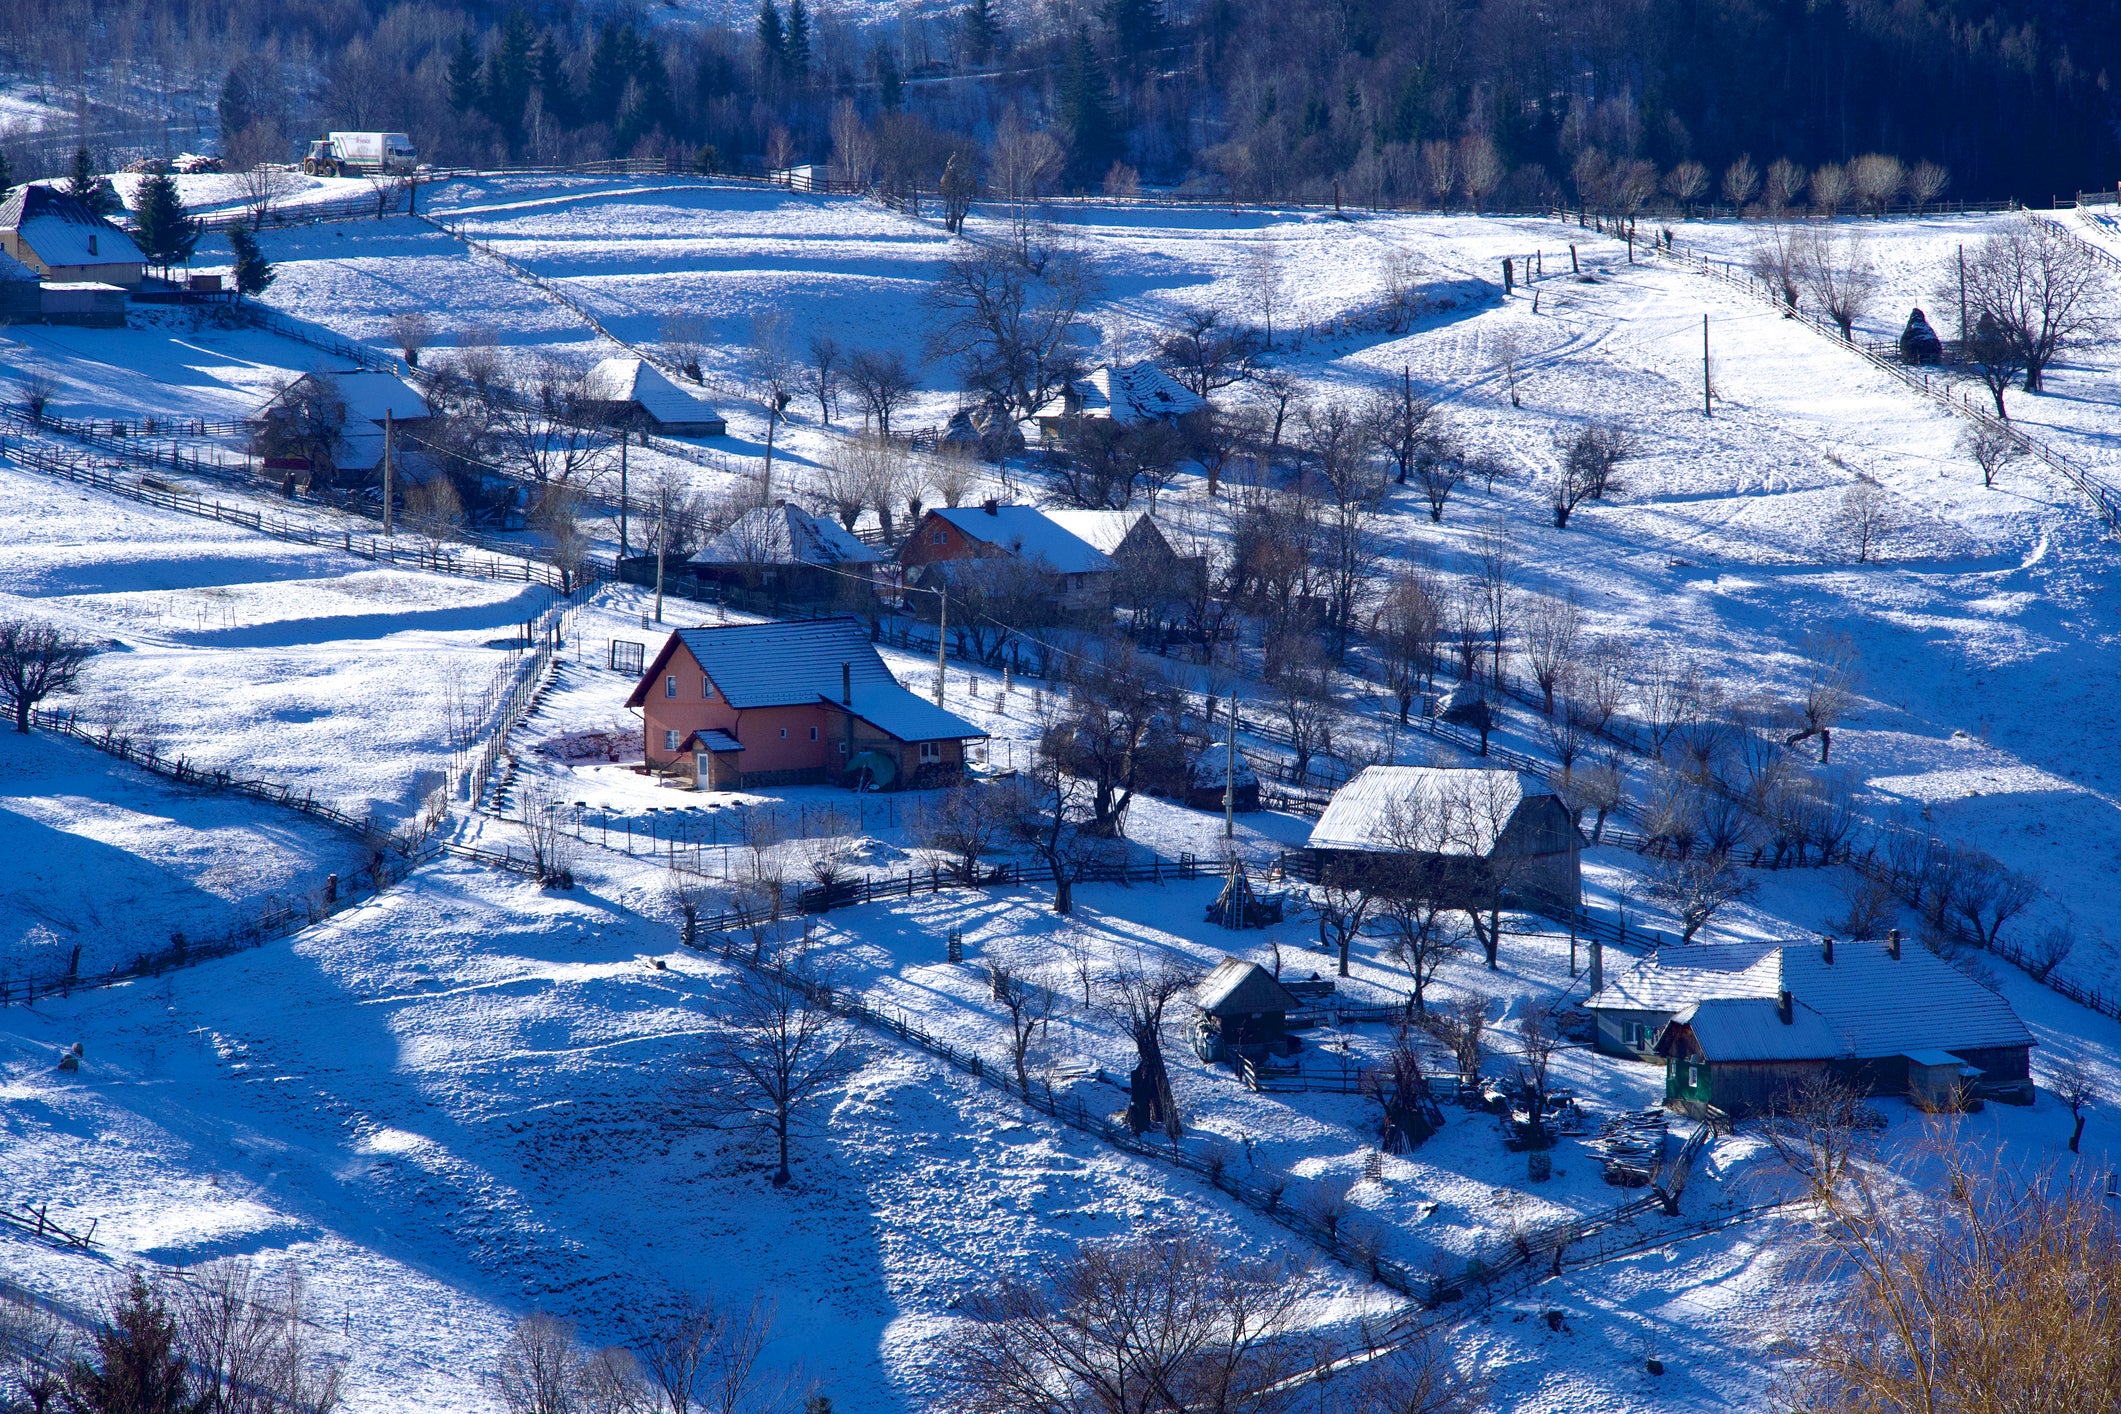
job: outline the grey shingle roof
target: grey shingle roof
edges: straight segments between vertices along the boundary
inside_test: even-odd
[[[1846,1042],[1820,1014],[1802,1003],[1794,1004],[1790,1023],[1782,1022],[1776,1001],[1753,998],[1722,998],[1700,1001],[1677,1014],[1672,1024],[1690,1027],[1703,1054],[1712,1062],[1752,1062],[1833,1059],[1850,1053]]]
[[[1194,1001],[1201,1011],[1216,1015],[1234,1015],[1299,1009],[1299,1002],[1260,964],[1226,956],[1196,988]]]
[[[619,356],[604,359],[592,368],[584,381],[584,395],[596,402],[636,404],[658,423],[672,426],[719,422],[724,419],[711,405],[679,386],[643,358]]]

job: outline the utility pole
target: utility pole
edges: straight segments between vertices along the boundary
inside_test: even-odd
[[[621,502],[620,509],[621,561],[628,557],[628,449],[630,442],[630,436],[622,430],[621,453]]]
[[[663,547],[666,540],[666,523],[668,508],[668,486],[661,489],[656,526],[656,544],[655,548],[656,572],[655,605],[654,618],[658,624],[662,623],[664,590],[664,560]]]
[[[394,421],[392,410],[386,408],[385,441],[383,463],[383,488],[382,509],[383,525],[386,536],[393,534],[393,514],[392,507],[393,485]]]
[[[1234,766],[1236,754],[1235,741],[1238,706],[1237,693],[1233,687],[1230,699],[1226,743],[1226,779],[1224,795],[1225,824],[1224,839],[1234,839]]]
[[[1712,419],[1709,345],[1709,316],[1704,312],[1703,321],[1703,380],[1704,416]]]
[[[1968,335],[1967,322],[1966,285],[1963,242],[1957,247],[1957,261],[1959,292],[1959,332],[1963,351]]]
[[[947,591],[938,587],[939,606],[939,618],[936,678],[933,696],[935,704],[940,707],[943,703],[946,666],[947,618]]]

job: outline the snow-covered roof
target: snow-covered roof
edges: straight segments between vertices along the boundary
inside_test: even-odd
[[[1498,834],[1525,800],[1554,794],[1549,786],[1534,777],[1505,769],[1369,766],[1335,793],[1308,839],[1309,848],[1342,851],[1397,852],[1403,847],[1393,841],[1403,822],[1427,817],[1440,823],[1438,829],[1422,831],[1439,854],[1484,857],[1493,851]]]
[[[932,512],[970,539],[1043,564],[1051,570],[1063,574],[1096,573],[1113,569],[1111,558],[1034,507],[1000,506],[941,509]]]
[[[1817,943],[1712,945],[1667,948],[1607,976],[1603,987],[1585,1002],[1588,1009],[1680,1012],[1703,1001],[1746,1000],[1773,1004],[1781,990],[1788,989],[1797,1003],[1821,1015],[1837,1036],[1836,1048],[1821,1055],[1892,1056],[1921,1051],[2032,1045],[2032,1035],[2003,998],[1921,946],[1905,946],[1896,960],[1885,942],[1836,942],[1832,964]]]
[[[986,736],[980,728],[901,687],[875,650],[865,626],[851,616],[679,630],[673,634],[628,701],[638,707],[677,643],[688,649],[730,705],[738,709],[825,704],[841,706],[904,742]],[[842,698],[851,684],[851,701]]]
[[[1256,963],[1226,956],[1195,989],[1194,1002],[1201,1011],[1216,1015],[1247,1014],[1298,1009],[1300,1003],[1268,971]]]
[[[1718,998],[1695,1003],[1674,1017],[1673,1024],[1689,1027],[1702,1054],[1712,1062],[1757,1062],[1835,1059],[1852,1053],[1844,1038],[1822,1015],[1804,1003],[1794,1003],[1790,1022],[1783,1022],[1776,1000],[1751,998]]]
[[[736,738],[720,730],[704,729],[693,732],[686,740],[685,746],[687,750],[705,750],[711,753],[739,752],[745,749]]]
[[[802,564],[828,566],[879,562],[882,556],[834,521],[808,513],[795,505],[785,504],[754,508],[712,539],[692,557],[696,563],[730,565]]]
[[[1704,944],[1661,949],[1631,966],[1607,970],[1602,988],[1585,1002],[1592,1009],[1676,1012],[1697,1001],[1716,997],[1775,997],[1780,988],[1779,948],[1772,943]]]
[[[1043,513],[1052,521],[1108,557],[1115,553],[1140,521],[1148,519],[1147,512],[1131,510],[1051,510]]]
[[[1090,419],[1110,419],[1125,425],[1180,418],[1205,406],[1204,400],[1171,378],[1152,362],[1143,361],[1128,365],[1103,365],[1069,384],[1065,390],[1038,410],[1037,416],[1044,418],[1067,416],[1072,415]]]
[[[641,358],[617,356],[604,359],[594,366],[584,378],[583,395],[593,402],[636,405],[658,424],[679,425],[721,422],[723,418],[711,405],[678,386],[659,370]]]
[[[392,374],[366,371],[308,372],[268,400],[261,412],[277,406],[297,390],[325,379],[346,408],[346,424],[349,437],[366,431],[362,424],[382,425],[388,417],[400,422],[430,417],[430,410],[423,395],[415,386]]]
[[[143,265],[139,249],[125,232],[74,197],[47,185],[31,184],[16,188],[0,205],[0,229],[13,230],[47,267],[116,264]]]

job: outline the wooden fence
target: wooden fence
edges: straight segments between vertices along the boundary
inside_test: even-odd
[[[1431,1309],[1526,1271],[1539,1275],[1538,1263],[1562,1249],[1667,1205],[1661,1193],[1517,1236],[1468,1260],[1462,1277],[1438,1276],[1384,1254],[1376,1232],[1287,1202],[1287,1179],[1254,1171],[1240,1177],[1224,1151],[1162,1142],[1090,1110],[1080,1097],[1055,1095],[1049,1080],[1020,1085],[1012,1069],[925,1031],[900,1012],[875,1009],[859,998],[784,969],[755,942],[713,928],[689,946],[797,990],[819,1006],[879,1034],[887,1035],[941,1060],[959,1072],[1067,1126],[1092,1135],[1123,1152],[1186,1171],[1309,1242],[1340,1264]]]

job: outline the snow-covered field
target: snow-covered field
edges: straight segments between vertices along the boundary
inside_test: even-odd
[[[618,763],[562,763],[537,742],[631,724],[609,641],[656,642],[642,590],[607,590],[575,614],[555,682],[515,736],[512,785],[583,810],[575,892],[552,892],[451,859],[295,941],[144,982],[0,1011],[0,1192],[98,1223],[95,1258],[3,1238],[13,1279],[89,1304],[123,1262],[185,1263],[232,1252],[301,1260],[352,1372],[356,1410],[484,1410],[507,1321],[534,1306],[567,1316],[598,1342],[687,1289],[779,1300],[775,1351],[852,1414],[922,1408],[936,1392],[933,1346],[962,1297],[1002,1271],[1034,1273],[1077,1240],[1187,1222],[1244,1252],[1287,1250],[1298,1239],[1167,1166],[1107,1150],[895,1042],[872,1040],[859,1075],[797,1146],[797,1184],[772,1191],[753,1139],[709,1128],[686,1098],[687,1058],[729,970],[676,947],[663,867],[624,835],[726,841],[726,811],[844,812],[877,872],[918,865],[902,808],[815,787],[718,798],[662,789]],[[1092,202],[1048,213],[1102,283],[1080,335],[1086,354],[1139,357],[1180,309],[1209,306],[1255,321],[1262,245],[1282,274],[1275,357],[1318,398],[1359,396],[1405,371],[1506,474],[1462,487],[1440,526],[1401,488],[1380,521],[1387,547],[1459,575],[1480,532],[1507,532],[1526,588],[1578,596],[1593,631],[1684,653],[1734,696],[1788,690],[1807,633],[1848,633],[1863,656],[1863,699],[1833,745],[1868,817],[1914,819],[2033,874],[2045,893],[2014,930],[2072,929],[2068,978],[2121,984],[2121,818],[2114,548],[2072,489],[2025,463],[1986,490],[1951,415],[1817,334],[1700,275],[1559,222],[1215,211]],[[453,685],[483,685],[548,592],[386,566],[153,509],[0,465],[0,609],[37,613],[107,645],[72,707],[176,754],[400,816],[446,767]],[[653,346],[673,311],[708,321],[710,389],[734,435],[706,445],[742,458],[762,450],[765,419],[743,395],[751,320],[781,311],[798,352],[815,332],[921,363],[924,391],[906,424],[941,423],[958,400],[950,368],[925,360],[920,296],[953,246],[938,226],[855,200],[687,182],[528,178],[441,186],[434,210],[566,290],[623,339]],[[225,924],[339,866],[346,840],[270,808],[169,788],[82,746],[37,736],[0,743],[0,843],[31,862],[0,888],[0,947],[43,953],[147,919],[146,944]],[[1802,1221],[1787,1213],[1565,1275],[1444,1336],[1464,1362],[1489,1366],[1499,1409],[1737,1408],[1761,1400],[1812,1291],[1792,1264]],[[1541,1185],[1475,1113],[1364,1180],[1375,1107],[1355,1095],[1249,1093],[1171,1045],[1193,1138],[1366,1213],[1400,1259],[1445,1270],[1527,1226],[1618,1202],[1573,1139]],[[1075,917],[1055,918],[1037,890],[922,894],[815,919],[812,945],[869,998],[1001,1063],[1001,1033],[979,961],[1006,952],[1079,996],[1077,959],[1267,957],[1270,939],[1200,923],[1212,884],[1082,888]],[[452,341],[491,333],[512,356],[617,352],[570,312],[433,227],[400,218],[266,232],[276,308],[382,348],[391,315],[418,308]],[[238,417],[315,355],[258,333],[169,322],[120,331],[11,329],[0,379],[48,378],[65,415]],[[2109,465],[2121,421],[2109,343],[2066,358],[2043,396],[2014,395],[2020,425],[2086,465]],[[2008,217],[1862,223],[1886,286],[1859,334],[1884,339],[1936,292],[1943,261]],[[1556,431],[1619,419],[1643,445],[1611,496],[1556,531],[1545,508]],[[2121,1086],[2121,1029],[1998,963],[2000,985],[2039,1035],[2037,1076],[2078,1057]],[[1454,961],[1438,995],[1488,994],[1505,1071],[1509,1016],[1572,985],[1565,937],[1512,937],[1499,973]],[[1093,1007],[1057,1014],[1033,1063],[1088,1106],[1118,1109],[1129,1048]],[[1763,872],[1757,895],[1711,925],[1718,936],[1801,937],[1835,925],[1844,870]],[[1006,770],[1037,736],[1040,688],[951,664],[947,703],[991,732],[987,762]],[[2068,1117],[2046,1093],[2031,1111],[1997,1106],[1963,1120],[1961,1138],[2029,1167],[2063,1162]],[[1745,1132],[1711,1146],[1685,1204],[1690,1219],[1775,1196],[1775,1166]],[[1659,1074],[1571,1049],[1559,1067],[1593,1118],[1655,1103]],[[1128,820],[1138,849],[1219,858],[1221,819],[1145,799]],[[1840,542],[1835,512],[1859,472],[1887,487],[1895,524],[1863,565]],[[1606,847],[1585,856],[1591,906],[1671,931],[1640,903],[1640,860]],[[1439,302],[1399,336],[1372,321],[1387,259],[1415,259]],[[838,437],[799,401],[780,438],[795,496]],[[1314,1274],[1322,1324],[1392,1304],[1342,1268]],[[1235,850],[1258,865],[1303,839],[1307,821],[1270,813],[1241,819]],[[1182,476],[1161,510],[1211,540],[1227,533],[1227,510]],[[1390,1000],[1406,984],[1366,939],[1346,994]],[[1311,1064],[1376,1050],[1382,1027],[1310,1033]],[[2097,1176],[2121,1160],[2121,1131],[2096,1112],[2076,1172]],[[1751,229],[1694,222],[1679,242],[1742,263]],[[1297,974],[1330,970],[1300,917],[1273,936]],[[1886,1152],[1913,1153],[1926,1122],[1891,1100]],[[521,848],[511,823],[477,816],[452,838]],[[1536,254],[1539,278],[1505,298],[1499,262]],[[902,680],[925,689],[933,660],[887,651]],[[1401,760],[1460,759],[1416,735],[1393,742]],[[1375,728],[1382,697],[1350,681],[1349,710]],[[671,600],[667,624],[713,621],[714,609]],[[1534,723],[1517,715],[1500,739],[1538,751]],[[1701,412],[1703,315],[1716,402]],[[78,1075],[52,1068],[73,1041],[87,1050]],[[963,929],[967,962],[943,960],[949,931]],[[1520,408],[1498,365],[1515,348]]]

